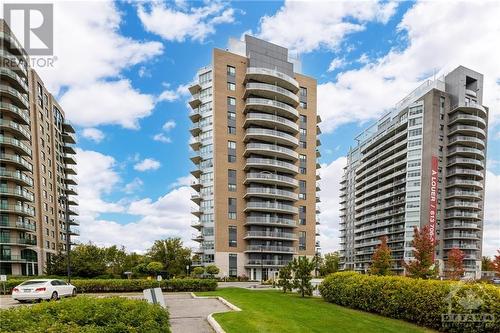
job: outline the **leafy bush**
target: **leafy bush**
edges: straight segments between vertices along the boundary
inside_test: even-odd
[[[94,293],[117,292],[134,292],[141,291],[144,289],[158,287],[159,283],[153,279],[150,280],[144,279],[75,279],[70,282],[77,287],[77,293]],[[218,283],[214,280],[208,279],[172,279],[160,281],[160,285],[162,290],[170,292],[191,291],[211,291],[216,289]],[[6,290],[9,294],[14,287],[24,281],[22,280],[8,280],[6,284]]]
[[[27,333],[44,332],[89,333],[135,332],[140,333],[150,333],[170,332],[168,320],[169,316],[167,311],[158,305],[154,305],[140,300],[133,300],[117,297],[103,298],[81,297],[66,299],[56,302],[45,302],[31,306],[23,306],[0,311],[0,332],[23,332]]]
[[[465,283],[449,281],[428,280],[391,276],[372,276],[359,274],[351,272],[343,272],[330,275],[318,286],[322,296],[326,301],[340,305],[375,313],[388,317],[406,320],[422,326],[450,332],[500,332],[500,288],[492,285],[477,283]],[[475,322],[470,321],[466,322],[455,320],[450,321],[445,318],[449,314],[488,314],[487,320]]]

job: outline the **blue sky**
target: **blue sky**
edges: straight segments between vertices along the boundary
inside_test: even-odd
[[[55,68],[40,70],[41,75],[59,98],[66,113],[78,129],[79,162],[82,241],[92,240],[100,244],[123,244],[130,250],[143,251],[156,238],[180,235],[190,247],[195,245],[189,239],[194,230],[190,228],[188,175],[192,165],[189,159],[189,124],[186,88],[200,67],[209,64],[212,47],[225,48],[229,38],[249,33],[299,52],[303,63],[302,72],[318,79],[318,108],[323,120],[322,151],[323,176],[321,242],[325,251],[338,249],[338,183],[346,152],[357,134],[435,71],[439,76],[461,64],[485,73],[485,103],[491,107],[486,218],[487,237],[485,251],[490,255],[500,242],[500,207],[494,198],[500,196],[500,111],[500,75],[498,38],[500,6],[494,2],[466,2],[460,3],[371,1],[290,3],[277,1],[197,2],[178,1],[154,4],[129,2],[87,2],[74,4],[56,3],[55,8],[55,53],[59,59]],[[473,31],[467,27],[478,22],[484,23]],[[463,19],[457,23],[457,14]]]

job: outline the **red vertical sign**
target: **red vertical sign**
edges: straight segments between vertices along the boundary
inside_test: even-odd
[[[430,185],[430,189],[429,212],[429,222],[428,220],[429,225],[430,239],[435,243],[436,237],[436,229],[437,207],[438,185],[438,159],[436,156],[432,156],[431,166]]]

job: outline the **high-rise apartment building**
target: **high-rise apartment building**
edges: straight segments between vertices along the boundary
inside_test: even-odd
[[[29,67],[29,57],[6,23],[0,19],[1,64],[0,75],[0,214],[0,274],[27,275],[41,274],[49,257],[60,249],[66,250],[66,237],[78,234],[78,230],[69,228],[68,236],[66,228],[66,203],[68,203],[69,224],[74,225],[78,224],[71,217],[78,214],[74,208],[77,204],[75,185],[75,151],[72,146],[75,142],[74,129],[65,119],[64,113],[57,102],[44,86],[43,82],[34,70]]]
[[[396,272],[403,273],[402,260],[409,261],[412,257],[413,229],[430,223],[432,235],[438,242],[435,255],[441,274],[446,274],[448,253],[453,248],[458,248],[465,253],[465,268],[467,276],[480,277],[482,246],[485,167],[488,117],[488,108],[482,105],[483,95],[483,75],[460,66],[441,79],[427,81],[396,105],[395,109],[357,137],[357,145],[350,150],[341,184],[341,263],[343,268],[363,272],[369,268],[374,251],[380,242],[380,237],[387,236],[394,260],[393,267]]]
[[[316,110],[316,80],[298,73],[299,62],[290,58],[287,49],[250,36],[245,36],[245,42],[233,41],[229,50],[213,49],[212,64],[199,71],[197,82],[189,88],[192,95],[190,117],[193,123],[190,131],[193,137],[191,146],[195,153],[191,159],[196,167],[192,174],[197,180],[192,186],[196,193],[191,198],[198,206],[191,212],[197,217],[192,226],[200,232],[192,238],[200,243],[200,248],[195,251],[199,256],[201,265],[214,264],[220,268],[222,276],[246,276],[256,280],[272,278],[281,267],[298,255],[314,256],[317,244],[316,239],[317,168],[319,121]]]

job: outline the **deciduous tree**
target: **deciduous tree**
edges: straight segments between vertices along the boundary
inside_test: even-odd
[[[460,279],[463,275],[464,271],[464,260],[465,254],[459,248],[453,247],[448,253],[447,268],[446,273],[447,277],[451,279],[456,280]]]
[[[205,272],[212,277],[213,277],[218,274],[219,274],[220,270],[219,269],[216,265],[209,265],[205,267]]]
[[[184,275],[186,271],[186,266],[190,265],[191,261],[190,259],[191,255],[190,249],[183,247],[183,244],[180,238],[169,238],[167,239],[155,241],[153,245],[148,251],[147,256],[153,261],[157,261],[163,263],[166,273],[168,279],[174,276]]]
[[[482,259],[482,263],[481,267],[482,271],[492,271],[494,270],[494,266],[492,261],[491,258],[487,257],[488,256],[483,256]]]
[[[420,229],[416,227],[414,229],[414,237],[411,244],[414,249],[413,252],[413,256],[415,259],[408,262],[403,262],[403,266],[406,270],[406,274],[411,277],[427,279],[437,277],[437,269],[434,264],[433,257],[437,242],[432,240],[430,233],[430,228],[429,224],[427,224]]]
[[[497,252],[498,254],[494,256],[493,265],[494,270],[498,273],[500,274],[500,250],[497,250]]]
[[[321,261],[320,264],[319,272],[321,276],[324,276],[337,272],[339,268],[340,257],[338,252],[333,252],[331,253],[327,253]]]
[[[391,255],[391,251],[387,244],[388,239],[386,235],[381,238],[381,244],[377,248],[374,253],[372,257],[372,263],[369,270],[369,274],[376,275],[388,275],[392,274],[391,267],[391,262],[392,258]]]

